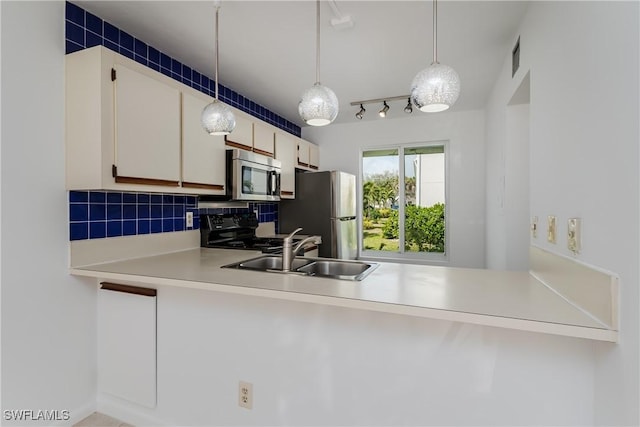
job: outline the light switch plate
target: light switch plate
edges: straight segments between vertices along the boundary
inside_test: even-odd
[[[538,218],[537,216],[533,216],[531,224],[531,234],[533,238],[537,238],[538,226]]]
[[[568,220],[567,243],[568,249],[575,254],[579,253],[581,249],[581,218],[571,218]]]
[[[552,215],[548,215],[547,230],[547,239],[549,243],[551,243],[555,244],[556,242],[556,217]]]

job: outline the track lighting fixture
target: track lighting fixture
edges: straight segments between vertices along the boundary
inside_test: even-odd
[[[410,97],[409,96],[407,105],[404,109],[404,112],[408,114],[411,114],[412,112],[413,111]]]
[[[386,114],[389,109],[389,107],[386,101],[383,102],[383,107],[380,111],[379,113],[380,117],[386,117]]]
[[[385,117],[390,108],[388,102],[409,99],[410,101],[409,95],[402,95],[404,96],[399,96],[384,98],[372,99],[368,100],[356,101],[350,103],[351,106],[359,106],[360,110],[354,115],[358,120],[362,119],[366,110],[364,107],[364,104],[378,104],[381,102],[383,103],[383,107],[379,112],[379,116],[383,118]],[[405,107],[404,111],[408,113],[412,112],[411,102]]]

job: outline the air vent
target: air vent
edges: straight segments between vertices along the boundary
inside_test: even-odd
[[[512,77],[514,76],[517,71],[519,67],[520,57],[520,37],[518,37],[517,41],[512,51]]]

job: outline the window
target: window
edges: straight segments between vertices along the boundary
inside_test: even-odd
[[[431,260],[445,260],[447,235],[445,210],[447,190],[446,175],[446,148],[444,142],[426,144],[400,146],[367,150],[362,151],[361,208],[362,215],[361,244],[361,254],[366,257],[386,257]]]

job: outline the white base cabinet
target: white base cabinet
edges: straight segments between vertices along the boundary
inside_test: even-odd
[[[98,294],[98,392],[109,394],[146,407],[156,407],[156,290],[103,282]]]

